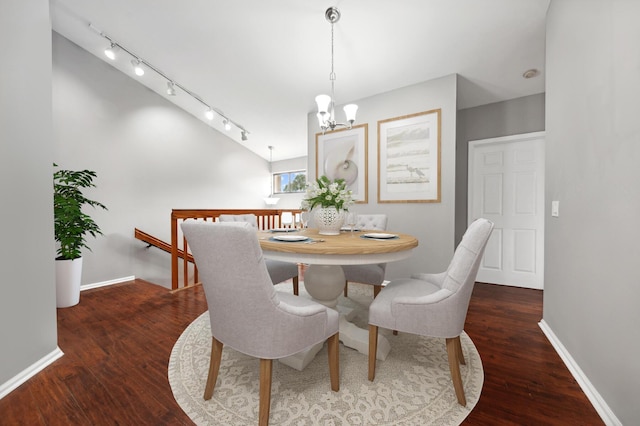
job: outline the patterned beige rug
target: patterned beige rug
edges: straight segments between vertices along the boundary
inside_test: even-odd
[[[340,391],[336,393],[330,390],[326,346],[302,372],[274,361],[270,419],[270,425],[459,425],[474,407],[480,396],[484,378],[481,360],[472,340],[464,332],[461,338],[466,365],[460,366],[467,400],[467,407],[460,406],[457,402],[450,377],[444,339],[435,339],[400,333],[396,336],[386,333],[392,348],[386,360],[377,362],[376,378],[373,384],[367,380],[367,357],[340,344]],[[212,399],[204,402],[203,395],[209,362],[211,340],[208,314],[204,313],[185,329],[173,348],[169,363],[168,376],[175,399],[188,416],[198,425],[244,426],[258,423],[259,360],[224,347],[219,376]],[[353,321],[361,327],[367,327],[367,308],[372,299],[370,286],[349,284],[349,298],[341,298],[340,304],[357,309],[357,314]],[[291,284],[278,285],[280,291],[290,291]]]

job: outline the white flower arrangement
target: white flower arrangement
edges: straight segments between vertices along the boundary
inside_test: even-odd
[[[312,210],[315,206],[328,207],[334,207],[338,210],[347,210],[354,202],[352,198],[352,191],[346,189],[346,184],[344,179],[337,179],[333,182],[323,175],[307,187],[305,197],[302,201],[301,205],[301,209],[306,210]]]

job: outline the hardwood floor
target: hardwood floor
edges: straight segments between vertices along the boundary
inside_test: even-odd
[[[189,425],[193,424],[175,402],[167,378],[167,365],[173,345],[185,327],[207,308],[201,286],[171,294],[167,289],[140,280],[82,292],[80,305],[58,310],[59,346],[66,355],[0,401],[0,425]],[[463,425],[597,425],[604,424],[537,325],[542,315],[542,291],[476,284],[472,297],[465,329],[475,343],[483,362],[485,378],[480,400]]]

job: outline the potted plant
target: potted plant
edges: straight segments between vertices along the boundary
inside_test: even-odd
[[[96,201],[88,199],[83,195],[82,190],[86,188],[95,187],[93,180],[96,176],[95,171],[84,170],[80,171],[62,170],[55,170],[53,175],[54,181],[54,229],[55,239],[58,243],[56,262],[56,295],[58,307],[68,307],[79,303],[82,266],[82,248],[90,249],[84,236],[88,234],[94,237],[102,233],[99,227],[91,217],[82,211],[84,206],[99,207],[106,210],[106,206]]]
[[[345,211],[354,203],[351,190],[346,189],[346,183],[344,179],[337,179],[332,182],[328,177],[323,175],[307,187],[305,197],[302,201],[301,208],[311,210],[318,207],[314,212],[314,221],[321,235],[339,235],[340,229],[343,225],[345,217]]]

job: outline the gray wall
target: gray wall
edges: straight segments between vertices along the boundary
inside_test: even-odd
[[[368,123],[368,204],[355,204],[356,213],[385,213],[389,215],[388,228],[395,231],[409,233],[416,236],[421,243],[408,260],[387,264],[387,279],[406,276],[411,273],[427,271],[434,272],[446,269],[454,250],[455,168],[456,114],[456,97],[457,83],[456,74],[443,77],[359,100],[353,102],[359,105],[356,125]],[[377,203],[378,167],[378,148],[377,121],[439,108],[442,110],[441,117],[441,203]],[[315,112],[308,114],[308,171],[310,179],[316,179],[315,136],[320,131],[317,118]],[[337,114],[343,113],[341,107],[336,106]]]
[[[560,200],[559,218],[547,217],[545,228],[545,270],[544,319],[621,422],[626,425],[640,424],[640,365],[639,361],[640,288],[638,274],[640,230],[637,223],[640,216],[640,124],[638,103],[640,99],[640,27],[636,19],[640,16],[640,1],[600,1],[564,0],[551,2],[547,20],[546,95],[546,211],[550,211],[551,200]]]
[[[458,111],[457,123],[456,180],[456,205],[455,238],[456,245],[461,239],[467,227],[468,157],[468,147],[469,141],[535,132],[544,130],[545,122],[545,94],[537,94],[511,100],[465,109]]]
[[[134,239],[134,227],[170,242],[170,213],[173,208],[264,208],[263,198],[270,192],[268,162],[191,115],[176,107],[165,99],[61,36],[53,33],[53,86],[54,160],[63,168],[93,170],[97,172],[96,188],[88,196],[105,204],[109,211],[90,211],[105,235],[88,241],[92,251],[84,251],[82,285],[135,276],[159,284],[170,285],[170,262],[167,254]]]
[[[0,222],[3,226],[0,248],[1,291],[0,302],[0,387],[57,348],[56,308],[54,272],[53,213],[52,179],[51,36],[49,17],[49,4],[47,0],[29,1],[0,1],[0,37],[2,41],[2,64],[0,68],[0,198],[2,202],[0,210]]]

